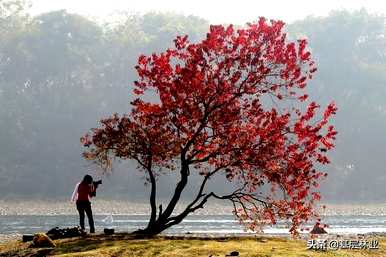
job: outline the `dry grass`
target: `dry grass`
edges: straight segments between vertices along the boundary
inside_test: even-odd
[[[341,250],[325,252],[306,250],[306,240],[296,240],[281,238],[267,238],[263,237],[255,238],[223,238],[209,239],[174,237],[136,238],[123,234],[119,234],[114,236],[108,236],[99,235],[82,238],[78,238],[63,240],[56,240],[57,248],[50,250],[28,248],[29,244],[13,241],[0,245],[0,256],[35,256],[40,252],[44,257],[43,251],[49,252],[49,256],[73,256],[128,256],[137,257],[142,256],[146,257],[155,256],[165,257],[190,256],[200,257],[203,256],[207,257],[224,256],[233,251],[238,251],[240,256],[261,257],[276,257],[280,256],[291,257],[333,257],[386,256],[386,238],[380,238],[380,243],[379,250]]]

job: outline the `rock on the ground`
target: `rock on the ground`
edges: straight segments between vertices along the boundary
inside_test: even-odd
[[[47,247],[55,247],[55,245],[53,241],[45,234],[43,233],[37,233],[34,235],[33,242],[33,247],[42,247],[40,248]]]
[[[324,227],[321,226],[319,222],[317,222],[314,226],[310,233],[311,234],[327,234],[327,232],[324,228]]]

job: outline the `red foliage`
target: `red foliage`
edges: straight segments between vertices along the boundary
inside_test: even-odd
[[[189,43],[187,36],[176,38],[174,47],[162,53],[149,56],[140,56],[136,68],[139,78],[135,83],[134,93],[139,96],[133,103],[133,111],[125,117],[114,116],[101,121],[101,126],[82,138],[82,144],[90,148],[84,155],[89,159],[98,160],[103,166],[110,166],[112,157],[135,159],[144,170],[156,173],[154,167],[172,169],[186,165],[191,166],[204,177],[225,176],[230,182],[240,187],[229,195],[219,196],[213,192],[210,196],[233,201],[236,216],[250,229],[258,229],[261,222],[268,220],[274,224],[277,218],[291,219],[291,232],[295,233],[300,224],[314,215],[313,206],[315,201],[321,199],[317,190],[318,182],[325,173],[315,169],[315,164],[329,164],[326,152],[334,147],[333,142],[337,133],[328,121],[336,111],[335,103],[330,103],[318,121],[316,117],[320,106],[313,101],[302,111],[301,104],[309,97],[304,92],[307,82],[316,70],[315,64],[306,48],[307,41],[288,42],[282,30],[284,23],[280,21],[267,21],[262,18],[257,23],[249,24],[246,28],[236,30],[231,26],[211,26],[206,39],[198,43]],[[159,96],[158,102],[145,101],[143,97],[149,90]],[[271,191],[261,188],[271,186]],[[201,197],[209,195],[209,189]]]

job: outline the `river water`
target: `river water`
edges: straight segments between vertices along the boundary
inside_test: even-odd
[[[0,215],[0,235],[23,234],[41,232],[45,232],[54,227],[72,227],[78,224],[78,215]],[[193,215],[188,217],[180,224],[169,229],[164,232],[166,234],[185,234],[189,233],[198,234],[234,234],[249,233],[244,231],[242,226],[236,221],[232,215]],[[386,216],[382,215],[331,215],[322,217],[322,223],[330,225],[326,230],[330,233],[337,234],[361,234],[374,232],[379,233],[386,233]],[[148,215],[94,215],[96,231],[103,231],[103,228],[109,227],[113,228],[117,231],[128,232],[145,227],[148,219]],[[288,234],[288,230],[283,222],[279,222],[276,226],[268,226],[263,229],[265,234]],[[307,226],[312,228],[312,223]]]

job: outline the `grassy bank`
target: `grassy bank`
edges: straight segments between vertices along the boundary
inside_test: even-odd
[[[386,238],[379,238],[380,245],[378,250],[342,250],[322,252],[311,250],[307,250],[307,242],[304,240],[296,240],[281,238],[268,238],[264,237],[252,238],[218,238],[214,239],[204,238],[158,237],[150,239],[139,239],[122,234],[111,237],[99,235],[80,238],[57,240],[55,242],[57,246],[51,250],[28,248],[29,243],[23,243],[16,241],[11,241],[0,245],[0,256],[36,256],[39,252],[43,257],[45,253],[51,256],[121,256],[147,256],[173,257],[182,256],[208,257],[223,256],[233,251],[238,251],[240,256],[271,257],[277,256],[294,257],[315,257],[319,256],[328,257],[339,256],[343,257],[376,256],[386,256]]]

